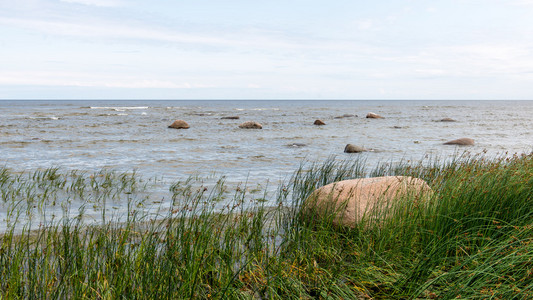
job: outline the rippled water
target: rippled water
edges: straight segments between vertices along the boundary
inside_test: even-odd
[[[532,118],[533,114],[533,102],[529,101],[32,101],[0,101],[0,138],[1,164],[18,169],[31,169],[55,166],[71,169],[92,169],[111,168],[119,170],[138,169],[142,174],[178,178],[186,175],[216,171],[237,180],[244,180],[249,177],[255,180],[278,179],[294,169],[302,159],[321,160],[331,155],[348,156],[342,152],[347,142],[375,150],[365,155],[370,162],[405,158],[418,159],[429,153],[444,156],[454,152],[456,147],[441,144],[451,139],[466,137],[475,139],[477,145],[467,148],[473,152],[518,152],[531,151],[533,144]],[[245,130],[237,128],[239,124],[249,120],[261,122],[263,130]],[[191,125],[190,129],[178,130],[166,128],[176,119],[183,119]],[[376,112],[385,119],[365,119],[367,112]],[[313,126],[314,119],[323,119],[327,126]],[[458,122],[438,122],[445,117],[453,118]],[[226,116],[240,116],[239,120],[221,119]],[[346,114],[357,115],[352,117],[337,118]]]
[[[289,176],[303,160],[321,161],[332,155],[342,158],[363,155],[371,166],[384,161],[419,160],[428,155],[444,157],[465,149],[475,154],[486,150],[489,154],[530,152],[533,148],[533,101],[0,101],[0,163],[16,172],[20,171],[56,167],[66,170],[90,170],[111,169],[122,171],[134,170],[146,177],[158,176],[171,181],[185,178],[191,175],[209,176],[214,173],[226,175],[229,182],[277,182]],[[475,146],[462,147],[443,145],[445,141],[465,137],[475,139]],[[364,154],[345,154],[343,150],[348,142],[373,150]],[[245,121],[256,121],[264,125],[262,130],[239,129],[238,125]],[[191,129],[179,130],[166,128],[177,118],[189,123]],[[384,119],[365,119],[367,112],[379,113]],[[313,126],[314,119],[324,120],[325,126]],[[439,122],[444,117],[454,118],[457,122]],[[229,116],[239,116],[239,119],[221,119]]]

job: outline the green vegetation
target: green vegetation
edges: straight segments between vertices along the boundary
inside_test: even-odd
[[[0,238],[0,298],[81,299],[105,299],[128,298],[140,299],[181,298],[212,299],[395,299],[524,299],[533,297],[533,153],[509,158],[459,157],[451,161],[390,164],[383,164],[370,171],[365,169],[363,161],[338,161],[331,159],[323,163],[303,164],[270,201],[276,207],[264,207],[267,193],[250,193],[247,187],[228,188],[222,179],[208,186],[196,179],[173,183],[169,189],[171,196],[156,218],[140,209],[147,203],[150,185],[136,174],[120,174],[104,171],[92,175],[76,172],[62,174],[57,168],[21,175],[0,168],[0,189],[8,227]],[[364,221],[353,229],[335,228],[326,220],[309,220],[300,210],[304,200],[315,188],[338,180],[380,175],[407,175],[425,179],[435,192],[427,205],[413,207],[411,199],[400,199],[382,222]],[[102,215],[97,224],[84,222],[85,206],[103,208],[118,201],[128,203],[126,216]],[[33,214],[44,213],[54,205],[64,205],[64,215],[32,227]],[[74,203],[82,203],[74,214],[69,211]]]

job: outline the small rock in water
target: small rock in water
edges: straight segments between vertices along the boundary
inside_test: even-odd
[[[366,118],[378,119],[385,118],[380,115],[370,112],[366,115]]]
[[[352,114],[343,114],[342,116],[338,116],[334,118],[336,119],[347,118],[352,117],[356,117],[356,115]]]
[[[326,125],[325,122],[321,121],[323,120],[318,119],[314,121],[314,125]]]
[[[441,122],[455,122],[457,121],[451,118],[444,118],[439,121]]]
[[[177,120],[172,123],[172,124],[168,126],[168,128],[181,129],[188,129],[190,127],[188,123],[182,120]]]
[[[344,152],[347,153],[358,153],[363,152],[368,150],[362,147],[351,144],[347,144],[345,147]]]
[[[400,126],[393,126],[394,129],[401,129],[404,127]]]
[[[464,146],[474,145],[474,140],[469,138],[459,138],[461,139],[452,140],[445,143],[443,144],[446,145],[466,145]]]
[[[262,129],[262,125],[260,123],[253,121],[248,121],[239,125],[239,128],[246,129]]]
[[[213,114],[211,113],[190,113],[187,115],[200,116],[208,116]]]
[[[240,117],[238,116],[227,116],[220,118],[223,119],[229,119],[233,120],[240,119]]]
[[[286,145],[289,147],[293,147],[298,148],[307,146],[306,144],[300,143],[294,143]]]

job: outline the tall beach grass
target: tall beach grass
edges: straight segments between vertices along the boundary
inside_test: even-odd
[[[381,164],[369,170],[362,159],[343,161],[332,158],[323,162],[303,163],[290,179],[280,184],[277,193],[252,191],[245,185],[233,188],[226,186],[223,179],[207,184],[196,178],[168,184],[169,195],[156,215],[143,210],[150,193],[150,185],[139,174],[106,172],[92,174],[51,169],[19,174],[7,169],[0,169],[0,187],[6,227],[0,238],[0,298],[79,299],[454,299],[525,299],[533,297],[533,154],[508,157],[458,156],[452,160]],[[418,205],[408,196],[397,200],[379,223],[370,218],[350,229],[333,226],[329,220],[310,219],[301,209],[305,200],[313,190],[326,184],[346,179],[384,175],[404,175],[424,178],[435,192],[425,205]],[[46,219],[31,217],[48,211],[55,205],[62,206],[63,215]],[[96,222],[86,222],[87,206],[103,214]],[[120,203],[128,208],[121,215],[109,213],[108,207]]]

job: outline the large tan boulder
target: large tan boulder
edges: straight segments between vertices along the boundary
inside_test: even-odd
[[[418,203],[424,203],[433,192],[424,180],[417,178],[405,176],[387,176],[383,177],[363,178],[335,182],[319,188],[312,193],[306,200],[303,209],[313,216],[331,218],[334,225],[354,228],[363,218],[372,219],[376,216],[371,212],[378,212],[378,215],[382,217],[386,215],[388,210],[392,205],[394,201],[402,197],[407,197]]]
[[[168,128],[181,129],[187,129],[189,128],[189,124],[183,120],[177,120],[172,123],[172,124],[168,126]]]
[[[252,121],[248,121],[239,125],[239,128],[248,129],[262,129],[262,125],[260,123]]]
[[[366,116],[366,118],[378,119],[385,118],[383,117],[382,116],[375,113],[369,112]]]
[[[464,145],[462,146],[474,145],[474,140],[469,138],[459,138],[461,139],[452,140],[444,143],[444,145]]]

